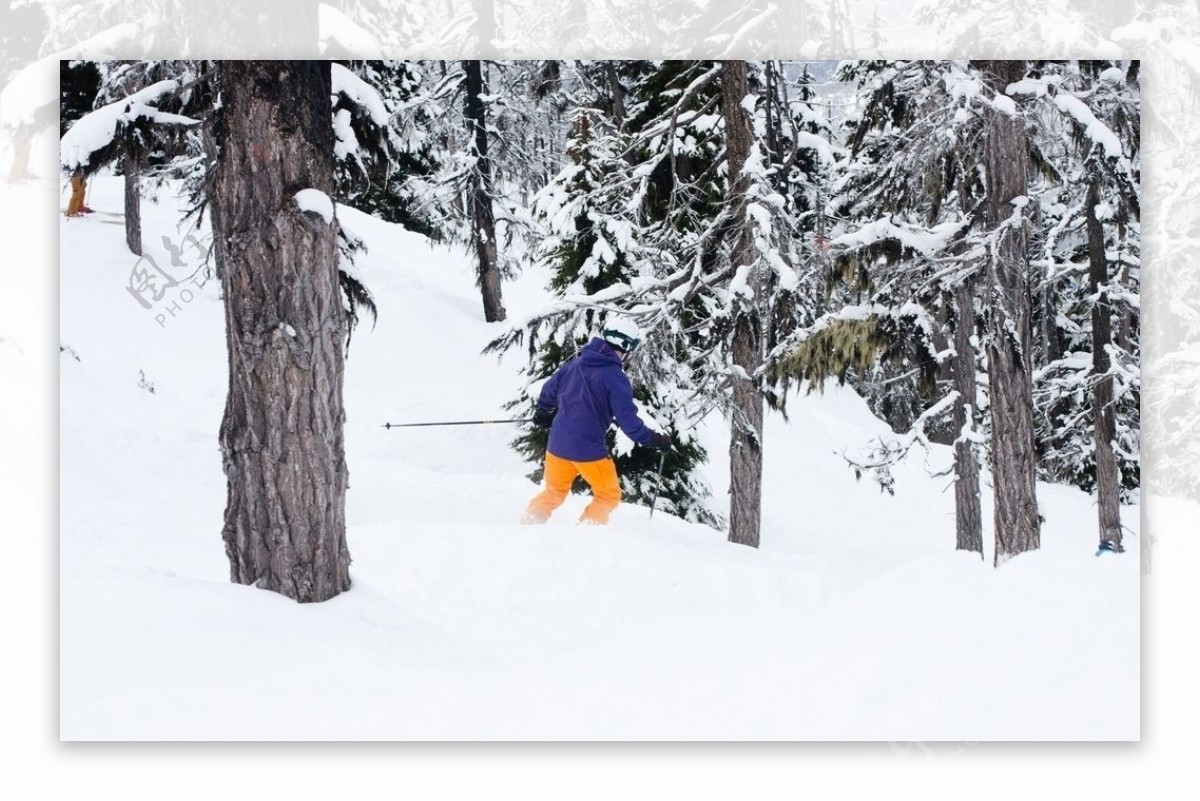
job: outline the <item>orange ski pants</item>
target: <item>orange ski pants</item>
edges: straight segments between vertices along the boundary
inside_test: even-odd
[[[620,504],[621,492],[614,461],[610,458],[586,462],[576,462],[563,459],[547,451],[545,461],[545,486],[542,492],[532,499],[527,508],[525,519],[531,522],[544,522],[565,500],[577,475],[581,475],[592,489],[593,500],[585,509],[580,518],[580,523],[606,524],[612,511]]]

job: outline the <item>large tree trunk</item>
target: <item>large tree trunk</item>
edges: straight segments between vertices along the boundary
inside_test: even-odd
[[[481,60],[463,61],[465,77],[465,111],[471,134],[471,152],[476,164],[470,175],[469,201],[472,224],[472,237],[477,259],[479,281],[483,300],[485,320],[489,322],[505,321],[506,313],[502,303],[501,284],[492,200],[493,183],[491,163],[488,154],[488,141],[485,106],[481,97],[485,92]]]
[[[1113,379],[1108,373],[1112,365],[1108,349],[1112,343],[1112,315],[1108,294],[1102,288],[1109,278],[1102,223],[1095,214],[1095,207],[1100,202],[1098,180],[1092,180],[1085,203],[1089,261],[1089,294],[1095,298],[1092,312],[1094,389],[1093,394],[1096,477],[1099,513],[1099,538],[1101,543],[1108,542],[1118,550],[1123,550],[1119,503],[1120,479],[1113,443],[1116,434]]]
[[[756,306],[762,286],[755,270],[746,280],[752,296],[749,300],[739,299],[735,318],[732,351],[733,362],[747,377],[734,379],[730,455],[731,460],[730,523],[729,541],[754,547],[759,546],[761,519],[763,397],[753,376],[761,364],[760,317]],[[745,61],[723,61],[722,66],[722,107],[726,130],[726,150],[731,189],[729,201],[735,206],[732,259],[739,270],[752,269],[753,255],[750,225],[745,212],[749,180],[742,172],[751,148],[752,132],[742,102],[749,93]]]
[[[136,255],[142,256],[142,234],[141,230],[139,181],[140,173],[140,152],[135,135],[131,134],[126,137],[124,157],[124,211],[127,246]]]
[[[974,281],[968,279],[955,290],[954,357],[952,361],[952,381],[958,397],[953,410],[954,427],[956,535],[956,549],[977,552],[983,559],[982,526],[979,467],[973,444],[963,433],[967,430],[975,430],[976,366],[976,350],[973,338],[975,330]]]
[[[1040,547],[1040,520],[1037,506],[1031,370],[1031,320],[1023,213],[1011,202],[1027,193],[1029,153],[1023,120],[994,109],[987,109],[983,147],[987,197],[983,220],[998,240],[988,263],[989,341],[987,349],[995,498],[994,521],[996,547],[994,563],[1000,564],[1014,555]],[[1006,87],[1024,76],[1024,61],[987,61],[980,64],[985,82],[992,91],[1003,96]]]
[[[349,588],[350,558],[345,537],[344,501],[348,478],[343,442],[343,347],[346,325],[337,272],[336,222],[300,209],[294,199],[299,190],[312,189],[333,194],[330,68],[327,62],[271,61],[222,62],[217,70],[222,107],[215,134],[220,156],[211,195],[216,262],[224,297],[229,361],[229,393],[219,435],[229,495],[223,533],[233,581],[273,590],[302,602],[323,601]]]

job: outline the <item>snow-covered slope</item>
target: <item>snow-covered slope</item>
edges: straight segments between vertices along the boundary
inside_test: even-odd
[[[97,214],[61,222],[61,731],[64,739],[552,739],[1125,740],[1139,737],[1139,537],[1130,535],[1128,556],[1094,558],[1095,509],[1085,493],[1042,485],[1043,548],[995,569],[954,549],[953,494],[947,478],[930,478],[919,457],[896,471],[896,497],[855,479],[838,453],[884,431],[857,396],[841,389],[792,399],[789,417],[768,419],[762,549],[728,545],[721,533],[626,504],[606,529],[573,525],[586,499],[573,497],[545,528],[515,524],[536,486],[524,477],[530,468],[507,447],[513,429],[498,425],[384,430],[382,423],[493,418],[520,387],[516,360],[479,355],[499,329],[484,322],[466,256],[342,207],[338,213],[370,247],[359,267],[381,310],[355,332],[347,366],[348,533],[354,588],[328,603],[302,606],[265,591],[230,584],[220,535],[225,489],[216,440],[226,388],[223,313],[215,282],[173,286],[145,309],[129,290],[131,272],[147,268],[123,247],[119,178],[97,179],[88,200]],[[202,266],[177,226],[179,200],[164,195],[143,210],[147,251],[176,278]],[[519,318],[545,302],[544,277],[532,271],[504,288],[510,317]],[[710,418],[700,432],[713,458],[708,475],[719,499],[727,490],[726,427]],[[1124,510],[1126,525],[1138,530],[1137,508]],[[181,250],[175,266],[163,237]]]

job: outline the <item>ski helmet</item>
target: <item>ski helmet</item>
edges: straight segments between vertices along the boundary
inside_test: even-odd
[[[642,334],[637,325],[627,318],[612,318],[605,323],[602,333],[602,338],[612,346],[626,352],[632,352],[640,343]]]

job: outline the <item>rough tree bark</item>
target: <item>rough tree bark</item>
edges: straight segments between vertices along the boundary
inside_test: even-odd
[[[756,306],[761,288],[759,278],[753,268],[752,235],[746,213],[746,203],[749,180],[742,172],[750,152],[752,136],[749,120],[741,104],[749,93],[745,61],[722,61],[722,108],[726,132],[726,148],[730,185],[730,201],[735,207],[732,258],[739,271],[751,271],[746,281],[751,294],[750,299],[740,299],[735,313],[732,355],[734,365],[744,375],[734,379],[730,455],[731,459],[730,524],[729,541],[754,547],[759,546],[761,519],[763,397],[753,376],[761,364],[760,321]]]
[[[141,230],[139,176],[141,164],[140,151],[135,134],[126,135],[123,170],[124,174],[124,210],[126,239],[128,248],[136,255],[142,256],[142,234]]]
[[[468,60],[463,62],[465,77],[465,111],[471,134],[471,153],[475,161],[475,167],[470,174],[469,200],[472,225],[472,237],[478,264],[478,274],[486,322],[498,322],[506,319],[502,299],[494,216],[492,205],[493,181],[491,164],[488,154],[488,138],[486,120],[486,110],[482,97],[485,92],[481,60]]]
[[[618,74],[615,62],[607,59],[604,63],[604,72],[608,85],[609,94],[612,99],[613,106],[612,113],[619,129],[624,127],[627,114],[625,100],[626,93]],[[626,158],[633,158],[630,154]]]
[[[977,552],[983,559],[982,524],[979,467],[973,444],[963,436],[964,429],[975,430],[976,366],[976,349],[973,339],[975,328],[974,281],[968,278],[955,290],[954,356],[952,362],[952,377],[954,389],[959,394],[953,409],[954,426],[956,537],[956,549]]]
[[[332,195],[331,73],[327,62],[237,61],[219,64],[218,78],[222,107],[214,135],[220,154],[211,191],[215,254],[225,306],[230,388],[219,434],[228,494],[223,533],[233,581],[273,590],[301,602],[324,601],[349,588],[350,558],[345,537],[344,503],[348,480],[343,441],[343,393],[345,321],[337,269],[336,223],[299,209],[294,199],[298,191],[311,188]]]
[[[1012,202],[1027,193],[1029,150],[1023,120],[993,108],[987,109],[983,147],[987,200],[984,211],[985,225],[998,238],[988,261],[989,333],[987,350],[992,439],[992,460],[995,495],[994,521],[996,546],[994,564],[1000,564],[1014,555],[1040,547],[1040,521],[1037,507],[1031,371],[1031,312],[1023,212]],[[987,61],[978,63],[986,86],[1002,97],[1008,85],[1024,77],[1025,61]]]
[[[1096,477],[1099,514],[1099,538],[1101,543],[1108,542],[1118,550],[1123,550],[1119,503],[1120,483],[1119,470],[1113,446],[1116,433],[1113,378],[1108,373],[1111,367],[1111,359],[1108,350],[1112,343],[1112,311],[1108,293],[1102,289],[1109,277],[1102,224],[1094,211],[1100,200],[1099,181],[1092,180],[1085,202],[1089,260],[1089,294],[1095,298],[1092,314],[1094,388],[1093,392]]]

